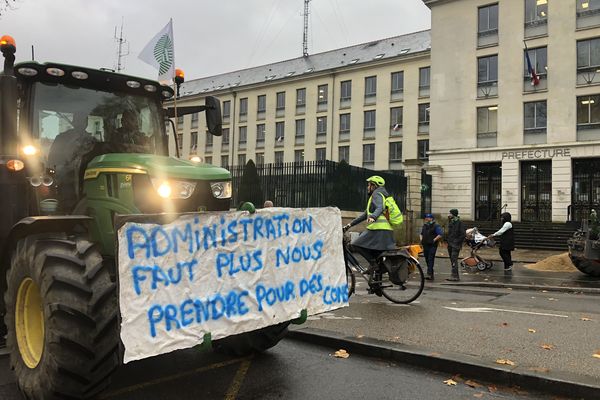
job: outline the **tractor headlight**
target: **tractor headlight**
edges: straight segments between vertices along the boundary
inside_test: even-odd
[[[214,197],[220,199],[224,199],[231,198],[232,196],[232,186],[231,181],[226,181],[224,182],[217,182],[211,183],[211,189]]]
[[[167,180],[156,178],[152,178],[151,180],[154,187],[160,197],[167,199],[187,199],[191,197],[194,191],[196,186],[196,182],[173,180]]]

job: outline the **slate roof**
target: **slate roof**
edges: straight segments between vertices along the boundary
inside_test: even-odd
[[[180,92],[182,97],[207,94],[218,91],[238,87],[312,74],[353,65],[360,65],[372,62],[406,56],[430,50],[431,44],[430,30],[426,30],[379,40],[302,57],[218,75],[191,80],[183,84]]]

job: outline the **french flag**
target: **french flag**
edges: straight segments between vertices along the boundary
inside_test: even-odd
[[[528,52],[528,50],[526,44],[525,45],[525,52],[528,69],[528,72],[531,78],[531,82],[532,86],[536,86],[540,83],[540,79],[532,65]]]

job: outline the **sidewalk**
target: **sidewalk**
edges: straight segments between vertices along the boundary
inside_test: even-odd
[[[567,250],[562,251],[558,250],[521,249],[515,249],[512,253],[513,262],[532,264],[542,260],[551,256],[562,254],[567,252]],[[478,254],[487,260],[497,261],[501,261],[498,250],[498,248],[485,248],[478,251]],[[448,258],[448,252],[446,247],[438,247],[436,257],[440,258]],[[460,257],[463,258],[469,256],[470,252],[470,248],[468,246],[464,246],[461,250]]]

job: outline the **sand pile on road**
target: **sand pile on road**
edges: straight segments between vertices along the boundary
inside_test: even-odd
[[[538,271],[559,272],[568,272],[577,271],[576,267],[572,263],[567,252],[562,254],[550,256],[534,264],[527,264],[523,267],[530,269]]]

